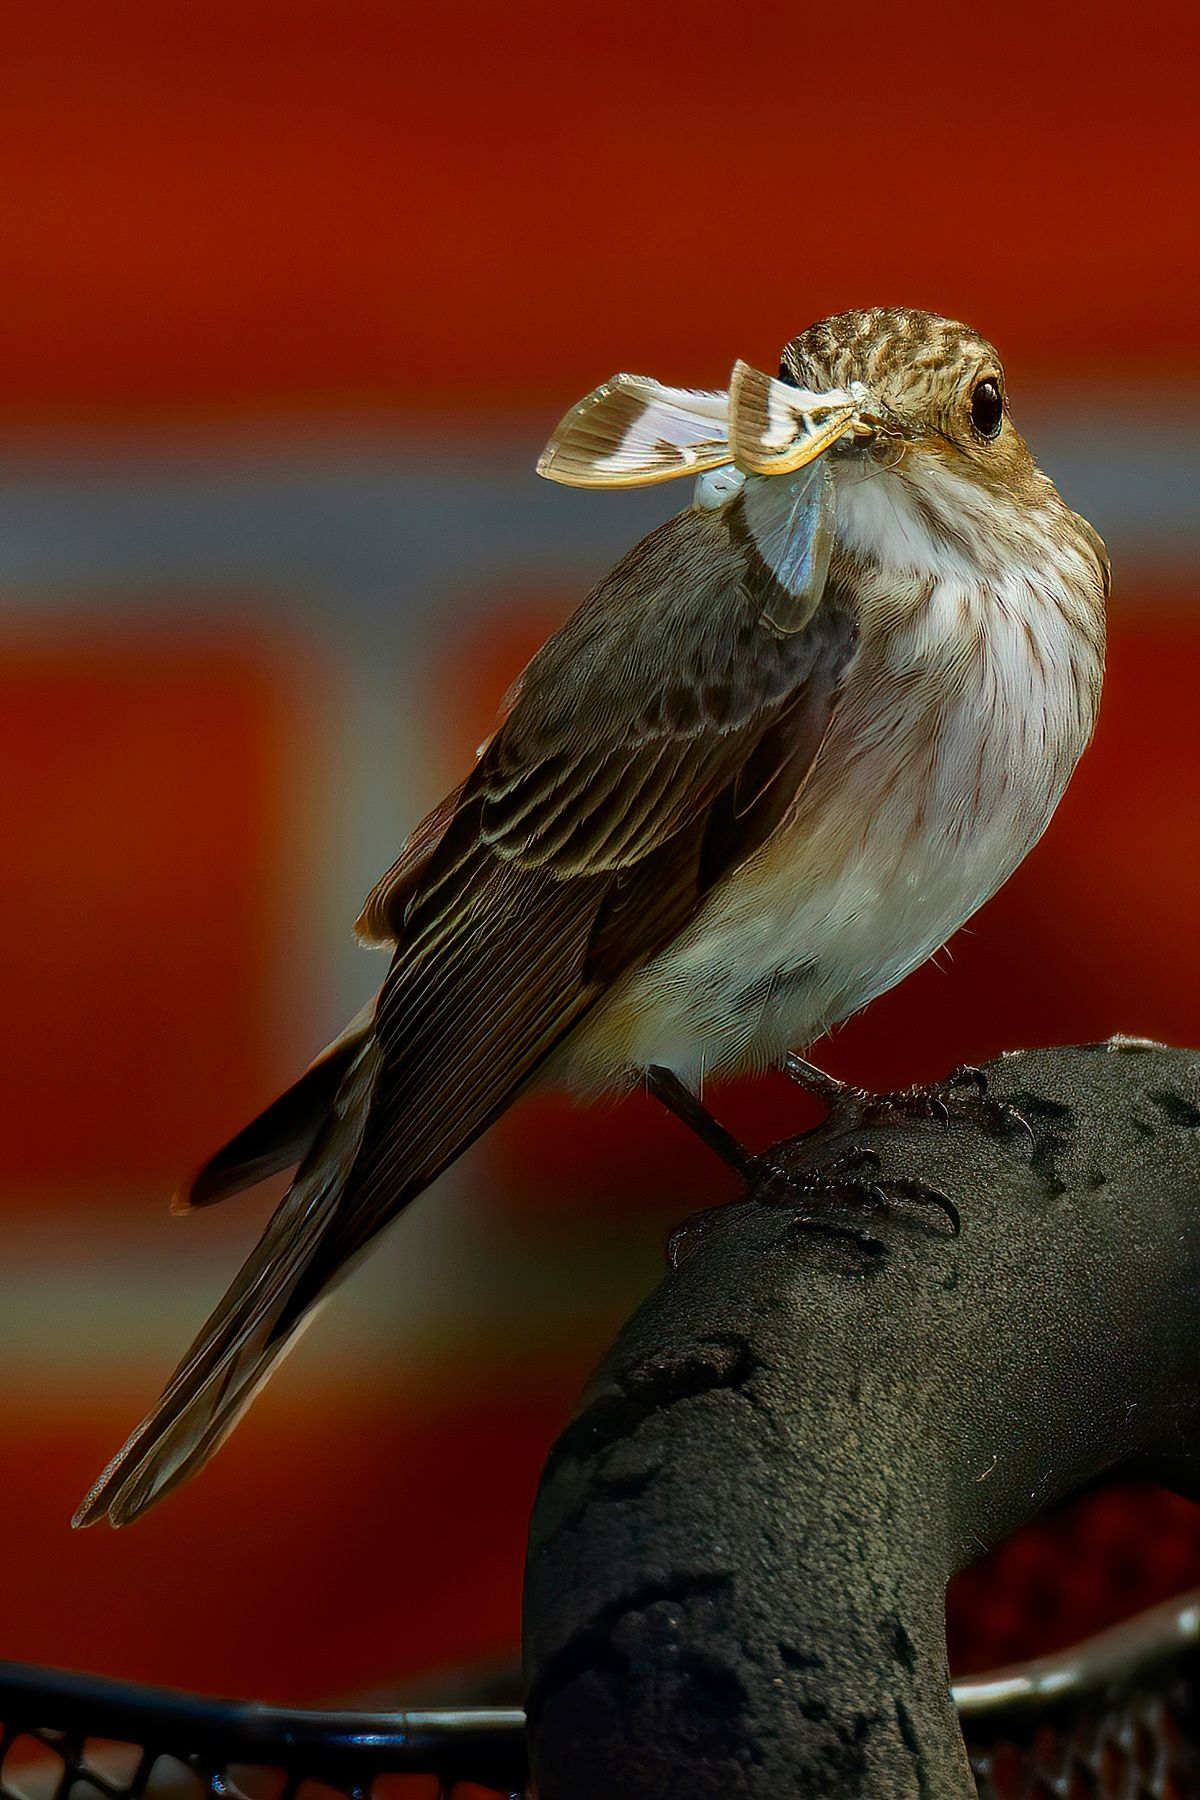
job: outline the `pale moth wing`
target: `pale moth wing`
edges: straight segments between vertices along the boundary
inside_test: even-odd
[[[838,388],[819,393],[780,381],[739,360],[734,366],[729,389],[730,435],[733,457],[739,467],[754,474],[775,475],[791,473],[819,457],[837,441],[857,429],[855,422],[858,398],[852,390]]]
[[[537,465],[539,475],[569,486],[599,488],[643,486],[704,472],[732,461],[729,441],[729,399],[728,394],[667,387],[648,377],[620,373],[578,402],[559,423]]]
[[[755,545],[776,580],[776,589],[763,617],[766,624],[781,635],[789,635],[807,626],[822,599],[834,543],[835,527],[834,483],[825,459],[817,459],[791,475],[770,481],[746,481],[741,489],[742,514]]]

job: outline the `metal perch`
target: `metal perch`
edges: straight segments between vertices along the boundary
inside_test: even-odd
[[[789,1153],[816,1164],[859,1148],[878,1153],[882,1177],[926,1183],[948,1195],[963,1218],[960,1237],[936,1209],[900,1198],[868,1223],[883,1253],[802,1225],[798,1211],[748,1202],[723,1210],[622,1332],[550,1456],[532,1523],[526,1594],[526,1663],[532,1768],[539,1800],[739,1800],[739,1796],[967,1800],[989,1783],[985,1756],[972,1771],[949,1686],[943,1600],[949,1576],[1071,1490],[1117,1467],[1195,1496],[1200,1482],[1200,1054],[1117,1039],[1109,1045],[1014,1053],[988,1068],[992,1093],[1021,1110],[1033,1136],[921,1120],[839,1135],[822,1126]]]

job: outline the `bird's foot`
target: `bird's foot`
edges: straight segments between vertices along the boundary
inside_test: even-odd
[[[789,1167],[786,1159],[769,1152],[761,1158],[762,1180],[750,1193],[758,1205],[800,1209],[805,1215],[795,1221],[797,1227],[849,1237],[878,1254],[884,1247],[883,1242],[860,1223],[847,1223],[847,1215],[881,1215],[903,1202],[936,1210],[946,1219],[951,1235],[958,1236],[962,1222],[957,1208],[945,1193],[915,1178],[882,1175],[880,1157],[872,1149],[858,1148],[816,1166]]]
[[[853,1150],[818,1167],[789,1167],[786,1156],[770,1152],[755,1159],[754,1177],[747,1197],[752,1204],[795,1211],[790,1228],[845,1239],[872,1256],[882,1255],[886,1243],[864,1222],[905,1203],[937,1210],[947,1221],[951,1235],[958,1235],[961,1223],[958,1209],[945,1193],[913,1178],[882,1176],[878,1154],[866,1148]],[[694,1213],[674,1229],[668,1241],[667,1256],[675,1269],[697,1248],[701,1239],[730,1208],[745,1205],[743,1199]]]
[[[1021,1133],[1033,1144],[1033,1134],[1028,1121],[1018,1108],[990,1093],[987,1073],[972,1065],[962,1065],[943,1081],[879,1095],[832,1077],[791,1052],[783,1063],[786,1071],[797,1084],[827,1104],[829,1124],[840,1131],[926,1119],[938,1124],[969,1123],[993,1136]]]

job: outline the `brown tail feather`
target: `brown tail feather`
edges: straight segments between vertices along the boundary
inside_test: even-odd
[[[487,1127],[596,996],[577,981],[594,915],[568,884],[541,870],[530,878],[480,850],[450,894],[451,920],[428,931],[393,969],[381,995],[377,1019],[367,1029],[292,1186],[232,1287],[205,1325],[150,1415],[106,1469],[76,1514],[75,1525],[128,1523],[199,1468],[227,1436],[314,1308],[386,1225]],[[540,920],[532,960],[514,919],[531,910]],[[593,900],[605,877],[587,886]]]
[[[293,1184],[234,1283],[201,1330],[153,1409],[102,1473],[73,1518],[74,1527],[86,1527],[106,1516],[115,1527],[127,1524],[200,1468],[225,1440],[316,1308],[354,1259],[332,1251],[328,1239],[360,1145],[381,1058],[373,1037],[358,1051],[321,1129]],[[302,1287],[307,1298],[297,1307],[297,1293]]]
[[[381,1228],[410,1202],[477,1136],[510,1098],[515,1084],[506,1057],[487,1058],[468,1095],[438,1079],[431,1088],[424,1063],[401,1071],[406,1103],[389,1111],[388,1130],[364,1147],[369,1114],[380,1096],[385,1049],[373,1030],[368,1030],[340,1085],[324,1121],[290,1188],[232,1286],[203,1327],[150,1413],[100,1475],[71,1522],[80,1529],[107,1517],[113,1526],[125,1526],[200,1469],[225,1440],[319,1304],[357,1261]],[[546,1014],[536,984],[530,1009],[534,1021]],[[533,1056],[523,1044],[517,1067],[526,1068],[543,1048],[536,1042]]]

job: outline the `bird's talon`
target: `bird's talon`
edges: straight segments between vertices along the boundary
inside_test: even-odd
[[[943,1082],[877,1095],[826,1075],[795,1055],[786,1057],[784,1067],[794,1080],[823,1101],[828,1110],[827,1127],[843,1132],[864,1127],[883,1127],[916,1119],[942,1126],[960,1120],[997,1137],[1019,1130],[1028,1140],[1031,1150],[1036,1143],[1028,1122],[1014,1105],[991,1095],[988,1073],[973,1064],[960,1065]]]
[[[972,1064],[963,1064],[956,1068],[948,1078],[947,1085],[951,1087],[969,1086],[976,1088],[980,1096],[987,1095],[989,1088],[989,1078],[984,1070]]]
[[[851,1239],[867,1247],[883,1248],[883,1241],[863,1227],[848,1225],[838,1212],[856,1208],[873,1213],[887,1213],[900,1201],[937,1209],[947,1220],[951,1235],[960,1235],[961,1215],[946,1195],[918,1179],[882,1175],[880,1154],[866,1147],[855,1147],[815,1168],[790,1168],[770,1155],[758,1159],[765,1179],[751,1190],[750,1199],[759,1206],[796,1210],[795,1228]]]
[[[953,1236],[961,1236],[961,1215],[958,1208],[942,1191],[914,1178],[898,1177],[891,1179],[887,1185],[896,1197],[907,1199],[917,1203],[935,1207],[943,1213],[947,1219]]]
[[[724,1211],[723,1207],[713,1207],[699,1210],[688,1216],[673,1228],[668,1235],[666,1246],[666,1259],[671,1270],[677,1270],[694,1252],[711,1227],[713,1215]]]
[[[785,1235],[812,1232],[853,1243],[857,1248],[874,1257],[882,1256],[886,1248],[885,1243],[866,1228],[847,1224],[814,1215],[802,1215],[791,1222]]]
[[[1036,1149],[1036,1139],[1029,1121],[1019,1108],[1009,1103],[998,1101],[988,1103],[995,1109],[995,1130],[997,1135],[1020,1133],[1027,1139],[1028,1148],[1031,1153]]]

